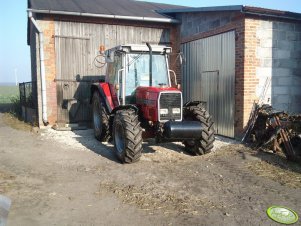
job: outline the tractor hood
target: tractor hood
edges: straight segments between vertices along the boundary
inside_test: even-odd
[[[170,87],[137,87],[136,90],[136,95],[138,95],[138,93],[142,95],[150,95],[151,93],[154,94],[159,94],[161,92],[171,91],[172,92],[182,92],[176,88]]]
[[[182,99],[182,95],[181,91],[175,88],[169,87],[137,87],[136,92],[136,102],[143,114],[144,118],[149,121],[158,122],[162,122],[171,120],[180,121],[182,120],[182,105],[183,107]]]

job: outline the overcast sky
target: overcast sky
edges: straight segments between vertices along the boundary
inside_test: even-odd
[[[7,82],[15,82],[15,73],[18,78],[18,82],[23,82],[30,81],[30,53],[29,48],[27,45],[27,15],[26,11],[27,5],[27,0],[18,0],[8,1],[6,0],[1,2],[0,25],[1,34],[0,37],[0,83]],[[254,1],[232,0],[225,1],[219,0],[174,0],[152,0],[152,2],[157,2],[171,4],[199,7],[213,6],[234,5],[242,5],[255,6],[276,9],[301,13],[301,0],[252,0]]]

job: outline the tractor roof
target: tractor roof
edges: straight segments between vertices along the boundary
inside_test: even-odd
[[[108,50],[106,51],[112,52],[117,51],[134,52],[149,52],[149,49],[146,44],[123,44],[125,45],[120,45],[115,47]],[[151,45],[152,49],[153,52],[157,52],[161,53],[165,52],[167,53],[171,53],[172,49],[173,48],[163,45]]]

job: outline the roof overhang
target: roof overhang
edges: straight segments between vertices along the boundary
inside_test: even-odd
[[[186,13],[203,12],[228,11],[241,11],[243,7],[242,5],[234,5],[232,6],[224,6],[206,7],[192,7],[188,8],[174,9],[158,10],[157,12],[163,14],[167,14],[182,13]]]
[[[286,11],[277,10],[262,8],[257,7],[243,6],[242,12],[248,15],[253,15],[269,17],[276,18],[292,20],[301,20],[301,13],[298,13]]]
[[[253,15],[265,17],[276,18],[292,20],[301,20],[301,14],[299,13],[285,11],[269,9],[264,8],[247,6],[239,5],[235,5],[231,6],[227,6],[205,7],[199,7],[195,8],[195,7],[179,9],[169,9],[156,11],[159,13],[168,15],[172,14],[189,13],[211,12],[230,11],[235,11],[240,12],[246,15]]]
[[[141,21],[148,22],[167,23],[180,23],[179,21],[173,18],[167,18],[169,17],[163,18],[147,17],[129,16],[117,15],[103,14],[83,13],[78,12],[60,11],[47,10],[31,9],[26,10],[29,12],[41,14],[62,15],[74,16],[87,17],[101,18],[114,19],[126,20]]]

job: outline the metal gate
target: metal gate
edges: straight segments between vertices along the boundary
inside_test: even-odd
[[[234,119],[235,95],[234,91],[235,83],[235,31],[232,31],[198,40],[183,44],[181,47],[187,62],[182,66],[182,75],[183,95],[185,101],[196,100],[206,101],[209,112],[212,115],[215,122],[215,127],[216,133],[222,135],[230,137],[234,137]]]

